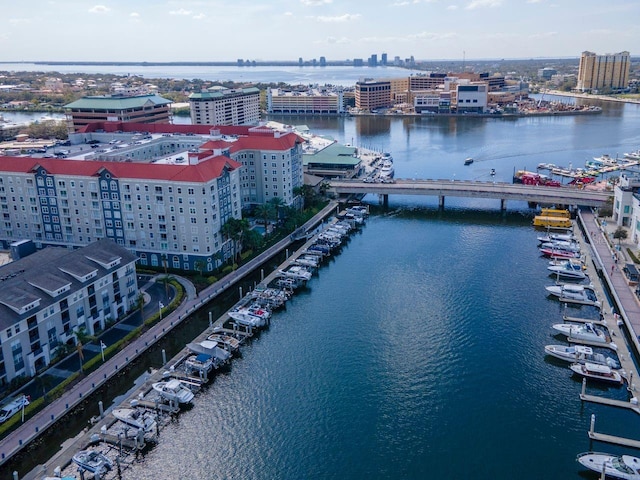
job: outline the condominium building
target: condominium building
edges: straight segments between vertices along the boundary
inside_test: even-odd
[[[74,132],[91,123],[100,122],[125,122],[150,124],[161,123],[170,123],[170,107],[171,101],[154,94],[149,95],[125,96],[88,96],[66,105],[65,112],[69,132]]]
[[[298,89],[291,89],[269,88],[267,91],[267,112],[272,114],[333,115],[345,113],[342,88],[332,89],[325,87],[315,87],[302,90]]]
[[[629,52],[626,51],[614,54],[598,55],[592,52],[585,51],[581,54],[576,90],[583,92],[596,92],[606,88],[614,91],[623,89],[628,87],[630,69],[631,61]]]
[[[382,80],[364,79],[366,80],[356,82],[355,90],[356,108],[366,111],[371,111],[380,108],[386,108],[393,105],[391,94],[391,82],[388,80]]]
[[[32,377],[51,363],[59,345],[76,343],[74,333],[82,326],[90,336],[105,328],[105,322],[116,319],[136,307],[138,292],[135,269],[136,257],[110,240],[102,239],[80,249],[73,249],[50,247],[8,264],[0,268],[0,385],[4,385],[19,376]]]
[[[0,211],[1,215],[0,244],[5,248],[16,240],[33,239],[39,249],[48,245],[82,246],[102,238],[109,238],[138,256],[142,265],[161,266],[166,259],[170,268],[212,271],[232,254],[232,242],[221,234],[221,228],[229,218],[241,218],[242,205],[261,204],[275,197],[281,198],[286,205],[296,205],[301,201],[293,193],[303,182],[301,140],[295,133],[280,132],[264,127],[216,127],[185,125],[150,125],[123,123],[101,123],[88,126],[69,138],[75,144],[96,140],[106,143],[113,142],[109,149],[88,150],[78,158],[62,159],[19,157],[0,157]]]
[[[189,96],[191,119],[192,124],[201,125],[256,125],[260,119],[260,90],[256,87],[231,89],[218,86],[210,88],[207,92],[194,93]]]

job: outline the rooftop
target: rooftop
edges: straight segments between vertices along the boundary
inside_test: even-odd
[[[158,95],[151,94],[146,95],[128,96],[87,96],[64,106],[65,109],[100,110],[124,110],[136,108],[141,108],[148,105],[170,105],[172,102]]]

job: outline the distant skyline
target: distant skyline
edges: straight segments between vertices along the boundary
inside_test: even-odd
[[[308,60],[324,56],[327,60],[366,59],[372,54],[387,53],[389,63],[396,57],[423,60],[496,59],[556,58],[577,57],[586,49],[601,54],[628,51],[634,56],[640,53],[632,49],[640,43],[637,21],[640,16],[640,2],[625,0],[610,2],[590,0],[368,0],[198,0],[153,2],[138,0],[35,0],[4,3],[0,27],[0,61],[122,61],[143,62],[260,60]]]

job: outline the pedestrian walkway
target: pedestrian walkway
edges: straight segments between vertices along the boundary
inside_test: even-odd
[[[188,280],[181,277],[175,277],[186,289],[186,298],[174,311],[167,315],[139,337],[130,342],[93,372],[80,380],[61,397],[53,401],[26,421],[17,429],[7,435],[0,444],[0,465],[4,463],[26,445],[83,401],[89,395],[122,370],[126,365],[140,356],[151,346],[171,331],[186,318],[221,293],[237,283],[247,274],[288,247],[294,239],[288,236],[257,256],[249,262],[197,294],[194,286]],[[330,202],[326,207],[303,226],[304,230],[311,228],[337,208],[338,202]]]
[[[617,308],[611,312],[620,317],[627,328],[637,355],[640,350],[640,340],[638,336],[640,332],[640,302],[635,292],[635,286],[630,286],[626,276],[622,270],[626,259],[626,254],[623,249],[619,252],[612,248],[606,237],[609,233],[606,227],[602,227],[592,212],[585,210],[580,212],[580,217],[590,242],[596,267],[608,285]]]

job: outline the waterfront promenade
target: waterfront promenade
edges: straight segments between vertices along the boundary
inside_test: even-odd
[[[218,295],[239,282],[248,274],[286,248],[296,240],[290,235],[282,240],[196,295],[195,289],[187,288],[186,300],[176,309],[126,346],[111,358],[106,361],[96,370],[79,381],[61,397],[53,401],[26,421],[20,427],[9,434],[0,442],[0,465],[5,463],[25,446],[54,424],[115,375],[122,371],[132,361],[144,354],[146,350],[170,332],[185,319],[212,300]],[[337,209],[337,202],[331,202],[298,230],[306,232],[311,230]]]

